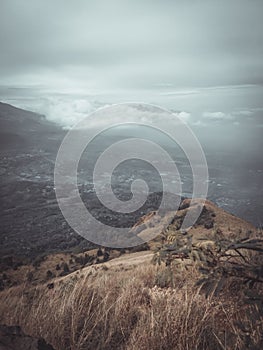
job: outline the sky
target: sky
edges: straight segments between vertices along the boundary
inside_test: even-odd
[[[237,126],[243,122],[262,127],[263,93],[263,0],[95,0],[64,1],[60,0],[0,0],[0,100],[45,114],[50,119],[69,127],[85,114],[90,112],[103,105],[128,101],[138,101],[157,104],[164,107],[185,112],[188,123],[198,127],[223,123]]]

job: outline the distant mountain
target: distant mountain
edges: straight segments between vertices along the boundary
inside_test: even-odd
[[[15,150],[15,151],[20,153],[27,150],[39,149],[44,148],[44,150],[55,150],[65,133],[60,126],[46,120],[45,116],[11,106],[11,105],[0,102],[0,145],[1,151]]]

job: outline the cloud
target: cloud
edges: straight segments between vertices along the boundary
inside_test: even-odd
[[[220,111],[218,112],[204,112],[202,118],[203,116],[203,120],[211,121],[215,122],[222,121],[232,121],[236,118],[231,114],[229,113],[225,113]]]
[[[187,112],[183,111],[181,112],[180,112],[177,114],[179,118],[187,124],[189,124],[191,121],[191,114]]]
[[[55,99],[57,98],[53,98],[48,100],[46,104],[41,109],[49,120],[54,121],[63,126],[67,128],[71,127],[75,124],[80,120],[96,109],[90,102],[85,99],[76,99],[72,100],[63,98]]]
[[[17,107],[35,112],[41,114],[45,115],[46,119],[56,123],[67,129],[70,128],[88,115],[93,112],[98,108],[106,104],[100,103],[95,100],[78,96],[79,97],[67,95],[47,95],[42,97],[35,94],[34,97],[29,98],[25,96],[19,97],[12,96],[11,98],[2,98],[2,101],[13,105]]]
[[[40,114],[44,114],[48,120],[56,123],[60,125],[65,129],[69,129],[85,118],[87,118],[87,128],[91,129],[108,125],[109,119],[112,125],[130,122],[141,124],[167,124],[174,126],[178,123],[177,118],[178,117],[187,124],[191,121],[191,113],[183,111],[172,111],[169,113],[153,105],[149,104],[143,105],[138,102],[134,104],[124,102],[114,113],[110,110],[104,108],[113,105],[104,99],[97,100],[98,96],[91,96],[64,94],[49,94],[41,96],[42,90],[41,88],[38,93],[35,90],[33,99],[28,97],[23,88],[19,98],[16,94],[2,99],[3,102],[12,104],[20,108],[33,111]],[[29,96],[32,94],[29,91]]]
[[[211,111],[204,112],[199,116],[190,119],[191,125],[199,127],[206,127],[215,125],[228,126],[232,125],[237,126],[241,125],[246,126],[252,127],[259,126],[262,124],[263,115],[262,117],[262,108],[253,108],[249,110],[242,109],[238,110],[234,109],[234,110],[228,112],[216,111],[211,112]]]
[[[93,128],[102,127],[110,122],[113,125],[129,123],[142,124],[155,126],[158,125],[170,125],[170,128],[178,126],[178,117],[184,122],[190,117],[190,113],[184,112],[170,113],[157,107],[152,105],[132,104],[120,104],[117,109],[108,110],[103,108],[98,109],[95,113],[90,114],[88,118],[86,119],[85,124],[89,129]]]
[[[239,111],[235,111],[234,110],[233,115],[242,116],[249,117],[253,115],[255,113],[251,110],[241,110]]]

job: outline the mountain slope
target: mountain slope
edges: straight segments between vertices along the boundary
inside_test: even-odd
[[[47,151],[47,150],[55,152],[60,140],[62,140],[62,136],[65,134],[60,127],[53,123],[47,121],[44,116],[28,111],[17,108],[8,104],[2,103],[0,101],[0,142],[1,152],[6,151],[16,151],[16,153],[21,153],[27,151],[39,150],[42,148]]]
[[[44,117],[35,113],[23,110],[0,102],[0,137],[1,143],[0,156],[0,194],[1,198],[0,207],[0,232],[1,246],[0,250],[1,256],[10,255],[16,256],[23,255],[35,255],[54,247],[56,239],[54,237],[57,231],[56,219],[64,220],[55,201],[53,178],[54,165],[57,152],[65,133],[62,129],[55,124],[47,121]]]

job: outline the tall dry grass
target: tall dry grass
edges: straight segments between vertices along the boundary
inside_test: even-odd
[[[44,285],[33,288],[26,285],[11,288],[0,293],[1,303],[0,309],[1,323],[20,325],[25,332],[33,336],[42,337],[58,350],[110,349],[145,350],[156,349],[197,350],[223,350],[245,349],[245,340],[236,325],[239,320],[244,321],[246,315],[235,298],[205,298],[194,285],[196,277],[194,270],[176,277],[176,287],[163,289],[155,287],[156,272],[157,266],[146,265],[122,270],[87,269],[83,274],[79,273],[56,281],[54,289],[49,289]],[[255,333],[255,339],[260,336],[260,329]]]

